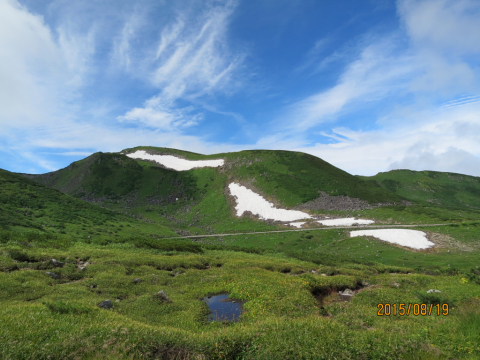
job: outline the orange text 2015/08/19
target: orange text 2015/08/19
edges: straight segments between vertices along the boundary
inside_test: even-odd
[[[446,303],[441,305],[439,304],[406,304],[402,303],[398,304],[381,303],[377,305],[378,310],[377,313],[378,316],[407,316],[411,315],[418,316],[439,315],[443,315],[445,316],[449,314],[449,307]]]

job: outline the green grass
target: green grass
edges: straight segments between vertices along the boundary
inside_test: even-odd
[[[478,324],[480,297],[480,286],[471,281],[464,281],[465,273],[426,275],[409,268],[344,261],[338,264],[299,260],[285,253],[249,254],[241,251],[211,250],[206,246],[199,252],[186,246],[182,249],[167,248],[168,240],[164,248],[137,247],[138,239],[105,245],[89,244],[77,241],[62,249],[41,247],[38,243],[25,244],[21,237],[0,245],[0,262],[18,265],[17,269],[3,270],[0,274],[0,339],[1,358],[79,358],[115,358],[119,359],[176,357],[194,359],[201,355],[210,359],[271,359],[275,358],[294,359],[398,359],[455,358],[464,359],[480,356]],[[420,303],[426,300],[426,289],[441,289],[441,294],[450,306],[449,315],[413,316],[377,316],[377,303]],[[205,320],[208,311],[202,297],[226,292],[232,297],[246,301],[243,319],[236,323],[210,323]],[[357,288],[362,281],[371,283],[349,302],[339,301],[336,291],[347,288]],[[62,278],[55,280],[46,275],[51,257],[66,263],[65,267],[49,270],[58,272]],[[85,271],[78,270],[80,277],[72,277],[72,269],[78,260],[90,262]],[[165,291],[172,301],[168,303],[156,300],[154,296],[159,290]],[[109,298],[114,304],[113,310],[101,310],[96,305]],[[313,275],[311,269],[334,276]],[[319,293],[323,298],[321,303],[316,299]]]

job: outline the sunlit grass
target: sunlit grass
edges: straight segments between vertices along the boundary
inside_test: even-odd
[[[436,359],[461,358],[480,355],[478,344],[478,302],[480,298],[480,286],[471,281],[462,281],[467,275],[424,275],[407,268],[347,263],[335,266],[299,260],[280,254],[256,254],[205,249],[202,253],[166,252],[155,249],[109,245],[104,246],[77,242],[67,248],[25,247],[10,242],[0,247],[2,264],[19,264],[18,270],[0,272],[1,295],[0,302],[0,350],[3,358],[107,358],[132,359],[137,357],[158,358],[169,356],[196,359],[202,354],[206,358],[283,359],[328,359],[335,358],[358,359],[423,359],[435,355]],[[449,316],[377,316],[378,304],[420,303],[417,292],[424,293],[431,288],[442,290],[442,296],[452,301]],[[244,305],[245,312],[238,323],[207,322],[208,307],[201,300],[206,296],[228,292],[231,297],[246,301]],[[90,262],[80,279],[70,280],[68,267],[55,269],[63,278],[54,281],[39,264],[51,257],[72,265],[79,259]],[[370,284],[347,302],[340,301],[336,291],[347,288],[360,289],[365,281]],[[30,262],[12,260],[10,255],[15,249],[29,258]],[[164,290],[172,302],[159,301],[153,295]],[[107,299],[113,302],[113,310],[100,309],[97,305]],[[324,296],[323,304],[318,301],[318,296]],[[326,272],[333,276],[321,276]]]

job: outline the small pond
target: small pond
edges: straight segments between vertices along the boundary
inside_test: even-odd
[[[238,300],[234,299],[230,299],[227,294],[215,295],[217,296],[206,297],[202,300],[207,304],[211,312],[208,316],[208,321],[213,321],[234,322],[238,321],[243,310],[243,301]]]

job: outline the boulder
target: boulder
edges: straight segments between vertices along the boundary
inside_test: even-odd
[[[137,284],[141,282],[142,280],[138,278],[136,278],[132,281],[136,284]]]
[[[343,291],[339,291],[339,295],[341,300],[348,301],[350,301],[354,294],[354,292],[350,289],[346,289],[342,292]]]
[[[167,296],[163,290],[160,291],[156,294],[153,296],[157,299],[162,301],[171,302],[171,301],[168,296]]]
[[[113,308],[113,304],[112,304],[111,300],[106,300],[98,304],[98,307],[105,309],[109,309]]]
[[[56,267],[63,267],[64,265],[64,263],[59,261],[55,259],[51,259],[51,263]]]
[[[343,291],[344,292],[339,291],[339,294],[345,296],[353,296],[354,294],[354,293],[350,288],[349,290],[348,288]]]
[[[46,274],[50,276],[52,279],[58,279],[61,277],[57,274],[52,272],[46,272]]]

